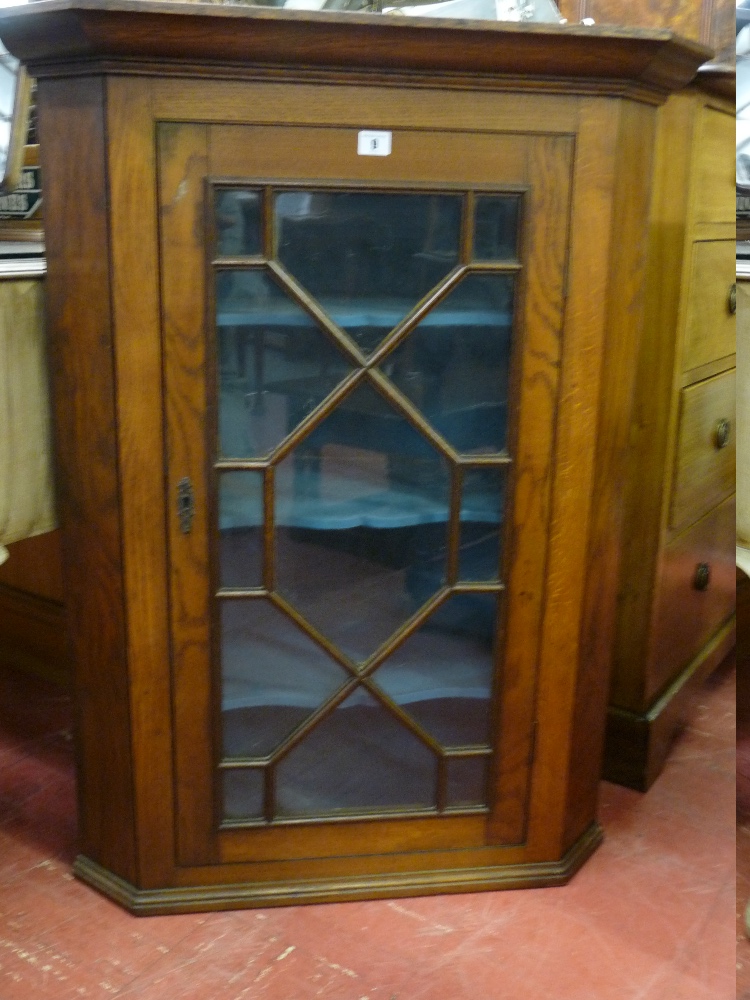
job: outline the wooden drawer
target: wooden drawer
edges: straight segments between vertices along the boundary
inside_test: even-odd
[[[668,545],[664,552],[657,586],[646,682],[646,702],[658,696],[674,677],[695,658],[706,643],[732,614],[735,604],[735,498],[731,496]],[[709,566],[709,581],[706,590],[696,588],[696,574],[700,564]]]
[[[683,368],[687,371],[715,360],[735,353],[736,339],[735,316],[730,312],[729,303],[730,290],[735,280],[735,242],[726,240],[698,242],[693,244],[690,282],[688,288],[688,297]]]
[[[680,417],[670,523],[673,529],[682,530],[735,491],[736,434],[735,429],[735,406],[736,372],[732,370],[681,390]],[[729,422],[727,442],[720,446],[722,420]]]
[[[696,181],[694,189],[694,219],[695,223],[735,222],[735,119],[730,115],[705,107],[701,114],[696,139]]]

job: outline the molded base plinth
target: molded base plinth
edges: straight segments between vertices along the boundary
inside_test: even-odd
[[[147,890],[137,888],[86,857],[79,855],[73,867],[77,876],[136,915],[148,915],[354,900],[553,886],[565,885],[602,841],[602,831],[598,824],[593,823],[560,861],[532,863],[511,866],[381,874],[372,876],[274,883],[244,883],[173,887]]]
[[[640,713],[610,705],[608,711],[603,776],[606,780],[641,791],[647,791],[662,771],[675,736],[690,718],[693,701],[704,682],[732,651],[735,644],[735,622],[733,617],[647,711]]]

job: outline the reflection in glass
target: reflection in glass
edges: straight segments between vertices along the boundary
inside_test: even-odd
[[[15,100],[19,62],[0,44],[0,180],[4,174],[9,151],[11,130]]]
[[[459,580],[465,582],[495,581],[499,579],[501,546],[501,532],[503,516],[505,472],[502,468],[492,467],[464,468],[460,521]]]
[[[381,367],[389,377],[457,451],[467,454],[499,453],[506,447],[508,387],[512,335],[514,278],[506,274],[473,273],[469,275],[438,305],[433,308],[415,330],[386,358]]]
[[[275,195],[275,211],[279,261],[322,305],[330,317],[353,337],[364,353],[371,353],[388,334],[459,261],[462,198],[458,195],[367,193],[354,192],[296,191]]]
[[[0,41],[0,191],[11,191],[18,181],[22,163],[22,151],[26,141],[26,130],[28,126],[28,103],[29,85],[25,70],[21,66],[18,60],[8,52],[4,45]]]
[[[260,768],[243,768],[222,771],[223,797],[223,815],[225,819],[262,819],[264,814],[264,770]]]
[[[220,601],[220,632],[222,687],[223,751],[225,757],[263,758],[273,751],[289,734],[345,682],[349,675],[280,610],[263,598]]]
[[[511,261],[517,259],[517,245],[519,210],[520,201],[517,196],[476,196],[475,205],[474,259],[484,261]]]
[[[447,765],[447,789],[446,804],[448,808],[453,808],[482,805],[487,804],[487,775],[489,762],[487,757],[448,758]]]
[[[319,404],[350,370],[350,366],[336,346],[318,327],[309,315],[262,269],[218,271],[216,279],[217,325],[220,361],[219,386],[219,430],[220,452],[223,457],[250,458],[266,456]]]
[[[217,191],[215,197],[215,217],[217,240],[217,255],[222,256],[234,256],[257,255],[261,253],[261,200],[259,191],[239,189]]]
[[[373,674],[373,680],[431,735],[446,747],[487,745],[489,738],[489,711],[494,670],[493,637],[497,598],[488,594],[460,594],[449,597]]]
[[[319,815],[341,811],[398,808],[435,807],[436,759],[430,750],[364,689],[358,689],[310,732],[280,763],[277,770],[277,804],[279,814],[285,817]]]
[[[259,471],[222,472],[219,479],[219,528],[220,532],[219,565],[220,586],[227,588],[247,588],[260,587],[262,582],[263,532],[263,473]]]
[[[276,478],[276,528],[277,585],[280,593],[317,629],[354,660],[364,660],[410,618],[444,583],[449,484],[447,461],[368,383],[352,391],[278,466]]]

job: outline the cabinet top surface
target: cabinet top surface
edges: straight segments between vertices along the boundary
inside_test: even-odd
[[[685,86],[711,51],[666,31],[409,17],[341,12],[291,11],[266,7],[145,0],[41,0],[27,5],[0,9],[0,39],[38,76],[64,73],[67,67],[105,61],[114,71],[128,62],[148,72],[148,62],[164,61],[187,70],[200,64],[202,75],[211,75],[211,66],[250,67],[283,67],[350,71],[413,72],[435,76],[462,74],[472,77],[520,78],[558,81],[562,90],[567,82],[636,84],[665,93]]]

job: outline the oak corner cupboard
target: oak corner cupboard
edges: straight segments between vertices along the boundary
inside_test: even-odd
[[[572,875],[600,841],[596,813],[619,559],[620,501],[642,307],[650,177],[657,109],[671,90],[687,85],[708,51],[663,32],[547,27],[119,0],[44,0],[0,14],[0,37],[37,78],[48,262],[47,292],[66,587],[76,670],[80,812],[79,876],[138,913],[559,884]]]

